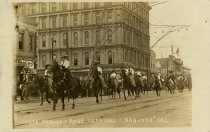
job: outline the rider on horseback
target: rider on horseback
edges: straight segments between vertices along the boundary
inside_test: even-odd
[[[91,74],[93,78],[92,83],[91,81],[92,86],[94,86],[96,82],[97,78],[99,78],[101,82],[103,88],[107,88],[107,84],[106,84],[104,79],[102,75],[102,69],[103,68],[99,67],[99,62],[97,61],[95,61],[93,66],[92,69],[92,73]]]
[[[44,72],[44,76],[47,82],[47,85],[48,85],[48,90],[50,90],[52,86],[52,72],[51,72],[51,65],[50,64],[48,64],[45,66],[45,72]],[[50,91],[49,92],[50,92]],[[51,91],[52,92],[52,91]]]

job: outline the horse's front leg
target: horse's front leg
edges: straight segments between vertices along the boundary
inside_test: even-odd
[[[41,104],[39,105],[43,105],[43,96],[44,92],[41,92]]]
[[[73,100],[72,109],[76,108],[75,107],[75,97],[73,97]]]
[[[65,108],[65,102],[64,101],[65,95],[63,90],[62,95],[62,110],[66,109]]]
[[[55,91],[54,93],[54,97],[53,110],[56,110],[56,105],[58,101],[57,93]]]
[[[46,100],[50,105],[51,103],[49,100],[49,92],[47,90],[46,95]]]

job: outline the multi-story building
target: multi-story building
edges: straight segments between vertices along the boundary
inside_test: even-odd
[[[36,59],[36,24],[33,20],[23,13],[22,12],[20,7],[19,9],[19,4],[15,4],[16,14],[16,24],[17,38],[15,50],[16,54],[16,58],[15,56],[16,62],[18,64],[22,64],[27,66],[30,68],[34,68],[34,63]]]
[[[47,63],[51,63],[52,59],[52,56],[57,56],[59,62],[60,60],[60,56],[68,54],[70,62],[71,69],[88,70],[90,67],[94,54],[96,55],[96,59],[100,61],[102,67],[105,71],[108,70],[116,69],[130,65],[137,69],[144,71],[149,70],[150,52],[149,39],[150,41],[149,30],[149,13],[150,7],[147,3],[141,2],[84,2],[76,3],[78,2],[65,3],[27,3],[23,5],[25,13],[27,14],[38,23],[38,67],[43,68]],[[53,50],[51,49],[53,44]],[[97,44],[97,48],[95,48]]]
[[[178,58],[173,55],[169,55],[169,57],[167,58],[163,58],[157,59],[157,62],[159,62],[161,66],[160,67],[160,72],[164,75],[177,74],[181,74],[186,76],[186,75],[190,74],[190,72],[191,70],[185,66],[183,65],[183,61],[179,58]]]

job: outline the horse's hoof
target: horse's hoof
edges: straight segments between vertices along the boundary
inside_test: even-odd
[[[64,108],[60,109],[63,111],[66,109]]]
[[[53,111],[55,111],[55,108],[53,108]]]
[[[41,107],[43,104],[40,104]]]
[[[52,104],[50,103],[52,102],[48,101],[49,104]]]

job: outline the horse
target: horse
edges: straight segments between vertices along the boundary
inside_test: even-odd
[[[131,93],[134,97],[134,93],[136,85],[137,84],[133,84],[135,83],[134,77],[132,80],[132,76],[127,75],[125,69],[122,69],[121,71],[121,75],[123,79],[123,89],[124,99],[126,100],[127,99],[125,93],[126,89],[128,92],[128,96],[131,96]]]
[[[108,83],[109,93],[111,93],[113,99],[114,98],[115,100],[116,91],[118,93],[119,97],[120,98],[121,98],[120,93],[119,85],[120,86],[118,83],[118,81],[116,77],[112,77],[108,76]]]
[[[39,75],[35,75],[32,82],[33,84],[34,90],[32,90],[36,92],[36,90],[38,90],[40,94],[41,98],[41,104],[39,105],[43,105],[44,96],[44,92],[46,95],[46,100],[49,104],[52,103],[48,100],[51,95],[52,95],[52,91],[49,90],[51,89],[48,82],[48,78],[47,80],[44,76]]]
[[[76,108],[75,107],[75,99],[80,95],[78,94],[82,93],[82,89],[80,81],[81,80],[77,77],[73,77],[70,71],[68,71],[70,70],[66,68],[64,69],[65,77],[68,87],[67,86],[68,98],[69,101],[69,96],[72,97],[73,100],[72,109]]]
[[[171,94],[175,94],[175,84],[173,80],[171,79],[169,79],[168,82],[168,88]]]
[[[160,96],[161,88],[161,84],[160,80],[156,77],[154,81],[154,89],[156,92],[157,96]]]
[[[146,92],[148,95],[149,88],[149,84],[147,80],[148,79],[143,78],[142,80],[143,86],[143,92],[144,96]]]
[[[59,96],[61,98],[62,106],[62,110],[66,109],[65,108],[65,104],[64,100],[65,96],[65,91],[68,90],[68,85],[64,78],[64,73],[61,69],[61,68],[57,62],[54,62],[51,68],[51,70],[53,74],[53,80],[52,84],[53,94],[54,98],[53,96],[53,110],[56,110],[56,105],[58,101]]]
[[[97,77],[95,77],[92,83],[92,85],[93,93],[96,98],[96,103],[99,104],[99,98],[98,100],[99,94],[100,92],[101,96],[101,102],[102,100],[102,89],[103,89],[101,80],[98,75]]]
[[[140,97],[140,92],[141,92],[143,87],[143,83],[141,77],[136,75],[134,78],[136,83],[135,94],[136,92],[136,97]]]

